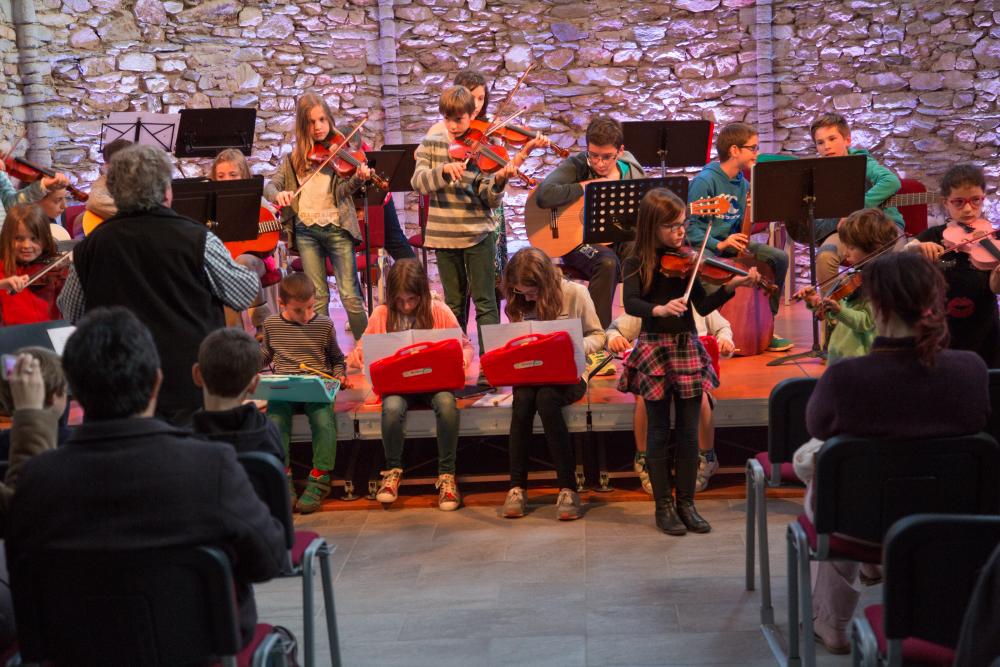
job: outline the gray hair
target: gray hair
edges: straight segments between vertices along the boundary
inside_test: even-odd
[[[132,145],[115,153],[109,163],[107,171],[107,187],[120,214],[152,209],[162,205],[166,193],[171,183],[172,168],[168,156],[161,148],[145,145]]]

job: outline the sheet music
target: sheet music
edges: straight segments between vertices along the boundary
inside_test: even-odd
[[[534,320],[512,323],[482,326],[483,344],[487,351],[502,347],[515,338],[533,333],[544,334],[560,331],[566,331],[570,335],[574,350],[574,356],[578,374],[582,375],[586,368],[586,360],[583,348],[582,320],[578,318],[553,320],[548,321]]]
[[[67,326],[48,329],[47,332],[53,348],[57,355],[62,356],[67,341],[70,336],[75,330],[75,326]]]
[[[398,350],[409,345],[422,342],[435,342],[450,339],[457,339],[461,343],[463,332],[458,328],[450,328],[446,329],[419,329],[381,334],[363,334],[362,341],[364,356],[364,373],[369,382],[371,381],[370,370],[370,364],[380,359],[394,355]]]

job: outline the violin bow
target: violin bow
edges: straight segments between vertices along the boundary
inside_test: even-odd
[[[517,80],[515,84],[504,99],[496,107],[497,110],[495,115],[499,115],[502,110],[512,101],[514,95],[525,80],[527,76],[535,66],[535,63],[530,63],[524,72]]]
[[[702,243],[696,260],[692,268],[692,272],[685,292],[683,298],[686,304],[688,301],[692,291],[694,282],[697,278],[698,272],[703,261],[706,250],[708,237],[710,235],[706,233]]]
[[[314,169],[302,182],[292,195],[293,198],[297,197],[308,182],[328,164],[349,142],[352,137],[358,132],[368,119],[366,115],[361,120],[335,149],[331,149],[327,158]]]
[[[821,293],[823,288],[840,279],[846,272],[860,269],[867,263],[892,250],[900,238],[906,239],[914,236],[906,232],[902,232],[890,241],[885,243],[857,264],[846,268],[835,275],[813,286],[817,291]]]
[[[67,260],[72,258],[72,251],[67,251],[61,256],[46,267],[38,272],[33,276],[29,280],[24,286],[24,289],[36,282],[47,273],[66,261]],[[13,294],[15,292],[11,291],[9,293]]]

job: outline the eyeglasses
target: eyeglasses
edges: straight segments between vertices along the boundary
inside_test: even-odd
[[[677,223],[659,223],[658,226],[660,229],[669,232],[675,232],[680,230],[685,227],[685,222],[679,222]]]
[[[760,149],[759,143],[754,145],[741,145],[740,148],[748,150],[754,153],[758,153]]]
[[[977,208],[984,202],[985,197],[981,196],[973,196],[975,197],[963,198],[959,198],[959,197],[948,199],[947,202],[950,206],[960,209],[969,204]]]
[[[604,154],[602,155],[591,152],[588,151],[587,155],[589,160],[592,162],[607,162],[615,160],[617,157],[617,153]]]

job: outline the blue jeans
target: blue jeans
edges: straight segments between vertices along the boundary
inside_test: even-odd
[[[402,468],[402,457],[405,438],[405,424],[408,408],[415,403],[430,403],[436,415],[436,430],[438,449],[438,474],[454,474],[459,431],[459,415],[454,394],[448,391],[441,391],[431,394],[387,395],[383,397],[381,422],[383,442],[386,456],[386,469]]]
[[[762,243],[750,242],[746,248],[756,259],[766,262],[773,268],[777,289],[770,297],[769,301],[772,314],[777,315],[779,305],[787,273],[789,261],[787,253],[783,250]]]
[[[415,253],[402,229],[393,200],[390,197],[383,207],[384,221],[384,248],[394,261],[405,258],[416,258]]]
[[[367,327],[367,314],[364,307],[358,276],[354,239],[350,234],[336,225],[318,226],[308,226],[295,222],[296,245],[300,254],[304,273],[311,279],[316,289],[316,312],[329,315],[329,292],[325,259],[330,259],[339,294],[345,309],[354,339],[359,340]]]

